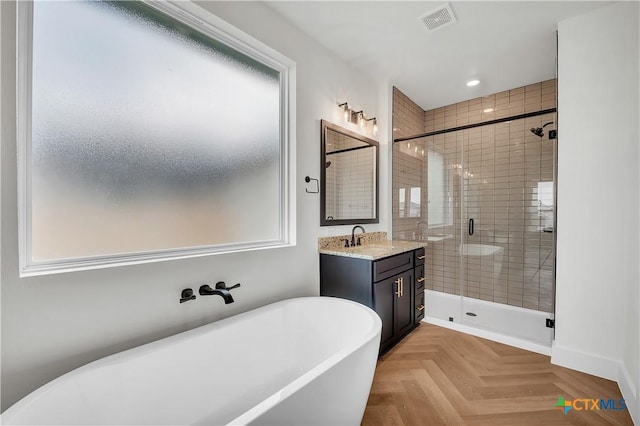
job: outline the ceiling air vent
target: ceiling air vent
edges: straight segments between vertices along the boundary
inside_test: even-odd
[[[447,3],[434,10],[420,16],[419,20],[423,22],[426,27],[430,32],[436,29],[441,28],[447,25],[454,23],[456,20],[454,13],[449,4]]]

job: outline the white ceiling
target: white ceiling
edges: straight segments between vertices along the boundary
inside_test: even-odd
[[[386,81],[397,87],[425,110],[529,84],[554,78],[556,65],[556,31],[558,22],[610,3],[606,1],[449,1],[457,22],[429,32],[418,17],[447,3],[443,1],[267,1],[266,4],[311,37],[353,66],[374,78]],[[465,82],[475,77],[482,82],[474,88],[466,87]]]

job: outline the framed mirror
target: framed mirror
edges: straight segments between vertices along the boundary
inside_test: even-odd
[[[321,119],[321,157],[320,190],[321,195],[320,212],[320,226],[326,226],[371,223],[379,223],[378,210],[379,206],[378,195],[379,145],[376,141]]]

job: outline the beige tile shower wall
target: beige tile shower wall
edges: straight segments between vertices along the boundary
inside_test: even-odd
[[[400,91],[394,87],[393,92],[393,115],[392,119],[393,129],[393,139],[416,135],[424,133],[424,110]]]
[[[393,232],[394,238],[410,239],[417,227],[417,223],[426,220],[427,196],[425,183],[425,157],[421,154],[425,143],[417,140],[412,147],[411,143],[399,144],[393,144],[393,191],[392,202]],[[399,90],[394,87],[393,94],[393,138],[398,138],[420,134],[424,132],[424,111],[416,104]],[[419,216],[411,217],[407,215],[400,217],[399,199],[401,188],[405,193],[405,197],[409,197],[412,188],[421,188]],[[409,210],[408,198],[406,198],[405,211]]]
[[[412,133],[415,135],[472,124],[548,109],[556,107],[556,78],[541,82],[482,97],[430,110],[424,112],[424,126],[422,130]],[[410,136],[410,134],[405,134],[397,137],[394,132],[394,138]],[[396,127],[394,114],[394,128]],[[395,95],[394,97],[394,110],[395,106]],[[406,100],[402,99],[405,105]]]
[[[426,170],[425,163],[425,158],[421,155],[412,155],[405,149],[401,149],[407,146],[407,143],[396,143],[393,147],[393,176],[392,213],[393,219],[392,230],[394,239],[414,239],[416,230],[419,226],[419,222],[426,221],[427,211],[426,213],[427,198],[425,182],[425,174]],[[410,204],[411,199],[410,195],[413,188],[420,188],[420,208],[415,216],[410,213],[411,209]],[[403,214],[401,214],[400,203],[400,194],[402,190],[404,194],[405,200],[403,207]],[[419,146],[424,145],[422,142],[418,141],[413,144]]]
[[[461,217],[476,219],[476,231],[473,237],[465,236],[465,243],[499,247],[497,253],[485,256],[461,256],[461,232],[445,226],[428,232],[448,235],[443,239],[429,242],[427,253],[430,266],[427,287],[435,290],[460,294],[459,283],[463,283],[466,296],[550,312],[552,308],[553,233],[543,231],[553,226],[553,210],[540,204],[545,185],[553,183],[553,142],[548,139],[548,131],[556,128],[555,124],[545,127],[545,138],[539,138],[528,130],[533,127],[542,127],[546,122],[556,121],[555,114],[539,116],[394,144],[393,173],[393,235],[410,239],[420,228],[417,222],[426,219],[428,202],[426,177],[428,173],[426,159],[415,155],[415,150],[430,149],[445,157],[449,182],[454,182],[449,189],[453,206],[465,205],[465,212],[453,207],[453,219],[458,225]],[[556,80],[538,83],[424,112],[424,128],[418,131],[407,112],[401,118],[404,126],[419,134],[534,112],[556,107]],[[417,184],[420,179],[424,199],[423,218],[399,217],[398,190]],[[393,97],[403,103],[403,111],[415,111],[415,105],[400,93]],[[394,120],[394,138],[409,136]],[[464,198],[460,190],[464,186]]]

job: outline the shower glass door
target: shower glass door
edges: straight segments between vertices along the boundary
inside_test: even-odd
[[[480,328],[550,346],[553,330],[546,328],[545,321],[553,311],[554,142],[546,132],[543,138],[530,131],[555,120],[554,113],[414,138],[394,144],[394,211],[393,238],[428,241],[426,289],[448,294],[459,298],[445,297],[448,305],[453,298],[456,307],[431,306],[427,316]]]
[[[530,130],[554,119],[554,113],[463,130],[462,168],[461,173],[462,211],[461,224],[462,234],[460,250],[461,262],[462,322],[479,327],[548,345],[552,338],[551,330],[546,328],[544,320],[533,315],[529,318],[521,311],[511,318],[507,309],[502,321],[494,321],[491,309],[484,301],[544,312],[553,312],[553,211],[554,141],[534,134]]]
[[[461,270],[462,258],[460,248],[466,238],[460,226],[460,221],[463,214],[462,179],[462,166],[463,132],[453,132],[422,138],[418,153],[424,148],[424,169],[423,178],[426,183],[426,219],[418,229],[418,239],[428,240],[427,258],[431,268],[428,272],[427,289],[460,296],[463,294],[461,289],[463,270]]]

